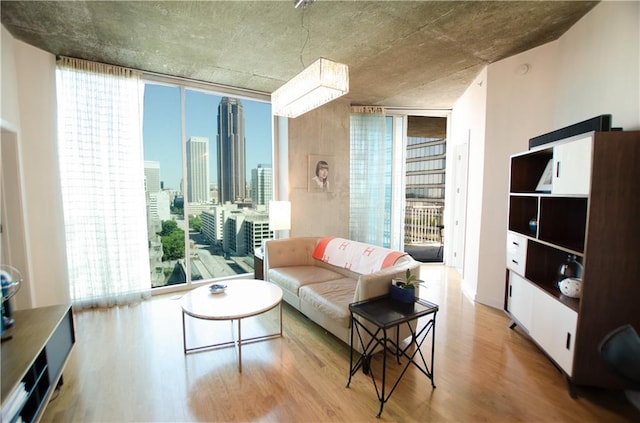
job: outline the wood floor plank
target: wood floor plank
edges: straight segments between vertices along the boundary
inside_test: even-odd
[[[563,376],[525,335],[508,328],[509,321],[502,311],[476,304],[461,293],[459,275],[440,265],[424,264],[420,275],[428,284],[420,290],[420,296],[440,305],[436,328],[435,381],[437,388],[432,389],[428,379],[416,369],[410,368],[386,405],[380,419],[375,419],[379,406],[371,380],[361,372],[356,373],[348,389],[349,347],[289,307],[283,309],[283,337],[243,346],[243,373],[237,373],[237,352],[232,348],[183,354],[180,304],[175,293],[127,307],[83,311],[75,314],[77,342],[64,373],[64,384],[45,411],[42,422],[166,422],[189,421],[214,422],[474,422],[478,421],[505,422],[617,422],[640,421],[640,413],[625,401],[623,393],[581,388],[578,400],[570,398]],[[207,342],[230,337],[229,323],[190,321],[187,325],[190,342]],[[243,323],[243,333],[263,334],[277,327],[277,309]],[[389,373],[392,378],[400,372],[400,366],[390,364]],[[375,357],[372,365],[378,365],[381,358]],[[431,348],[426,341],[423,350]]]

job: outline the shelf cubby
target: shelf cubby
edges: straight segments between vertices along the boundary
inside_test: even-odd
[[[539,181],[548,163],[553,157],[553,149],[550,148],[523,155],[511,157],[511,166],[510,193],[535,193]]]
[[[537,220],[538,212],[538,197],[534,196],[522,196],[512,195],[509,199],[509,219],[508,226],[509,230],[525,235],[535,237],[537,232],[529,230],[529,222],[532,218]]]
[[[579,305],[579,300],[570,298],[562,295],[557,285],[558,279],[558,269],[566,260],[569,253],[535,241],[530,240],[528,244],[527,255],[527,264],[525,274],[526,279],[532,282],[577,312]]]
[[[549,196],[540,198],[540,215],[538,227],[538,239],[582,253],[584,252],[584,248],[587,214],[588,199],[577,197],[553,197]]]

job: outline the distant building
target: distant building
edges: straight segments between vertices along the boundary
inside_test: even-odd
[[[191,203],[206,203],[210,202],[209,193],[210,169],[209,171],[209,139],[205,137],[190,137],[186,144],[187,160],[187,200]]]
[[[224,225],[225,221],[231,213],[238,210],[238,206],[235,204],[227,203],[223,205],[216,205],[205,211],[200,215],[202,224],[201,232],[210,242],[223,241],[224,233]]]
[[[147,231],[149,246],[149,262],[151,282],[151,286],[154,287],[164,284],[164,276],[162,267],[163,247],[158,233],[162,230],[161,222],[170,218],[170,198],[169,193],[161,190],[160,173],[160,163],[156,161],[144,161],[146,212],[147,220]]]
[[[208,211],[209,211],[215,206],[211,203],[189,203],[188,205],[187,212],[189,216],[200,216],[203,212]]]
[[[160,163],[156,161],[144,161],[145,188],[145,192],[147,219],[147,231],[150,238],[161,230],[161,220],[167,220],[170,213],[169,198],[169,194],[161,192],[160,173]]]
[[[160,222],[162,221],[171,220],[170,209],[170,196],[169,192],[165,191],[161,191],[156,193],[150,194],[150,200],[148,205],[149,209],[149,214]]]
[[[184,196],[182,195],[180,195],[176,194],[173,200],[173,205],[175,208],[182,209],[184,208]]]
[[[246,254],[252,254],[254,250],[262,245],[262,241],[266,239],[273,239],[273,231],[270,230],[269,225],[269,220],[268,215],[264,214],[247,217],[246,222],[246,227],[245,229],[248,237],[246,245],[248,250]]]
[[[160,163],[157,161],[144,161],[145,188],[147,193],[156,193],[161,191],[160,172]]]
[[[446,157],[446,138],[407,137],[406,183],[406,196],[407,206],[415,203],[444,206],[445,177]]]
[[[223,97],[218,108],[218,187],[219,203],[242,201],[246,198],[246,181],[245,132],[243,107],[239,99]]]
[[[259,164],[256,169],[252,169],[251,192],[251,196],[254,206],[263,205],[267,205],[272,198],[272,170],[269,165]]]
[[[215,205],[210,211],[206,211],[201,214],[202,227],[201,232],[211,243],[220,242],[224,251],[240,256],[252,254],[255,248],[260,246],[263,239],[273,238],[273,232],[269,230],[269,219],[264,206],[260,212],[249,208],[240,209],[236,204]]]

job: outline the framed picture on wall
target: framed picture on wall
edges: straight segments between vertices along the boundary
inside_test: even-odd
[[[335,170],[332,166],[334,162],[332,156],[320,155],[308,155],[308,192],[332,192],[332,186],[334,182]]]

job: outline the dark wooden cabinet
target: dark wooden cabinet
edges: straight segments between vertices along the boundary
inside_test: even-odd
[[[640,131],[590,132],[541,146],[511,157],[507,252],[507,267],[505,311],[566,374],[571,384],[615,388],[627,387],[623,381],[610,373],[599,356],[598,345],[609,332],[622,325],[630,323],[640,332],[640,314],[637,309],[640,298]],[[574,255],[583,266],[581,298],[577,299],[564,296],[557,287],[558,269],[569,255]],[[551,189],[539,189],[539,181],[548,163],[553,171]]]
[[[254,254],[254,277],[255,279],[264,280],[264,268],[263,257],[257,254]]]
[[[40,418],[53,391],[61,379],[62,372],[75,341],[75,336],[72,309],[70,305],[57,305],[14,312],[15,326],[5,332],[4,337],[8,339],[2,343],[2,374],[1,391],[3,412],[10,407],[12,398],[20,397],[15,410],[8,418],[7,422],[13,422],[21,418],[23,422],[33,422]]]

